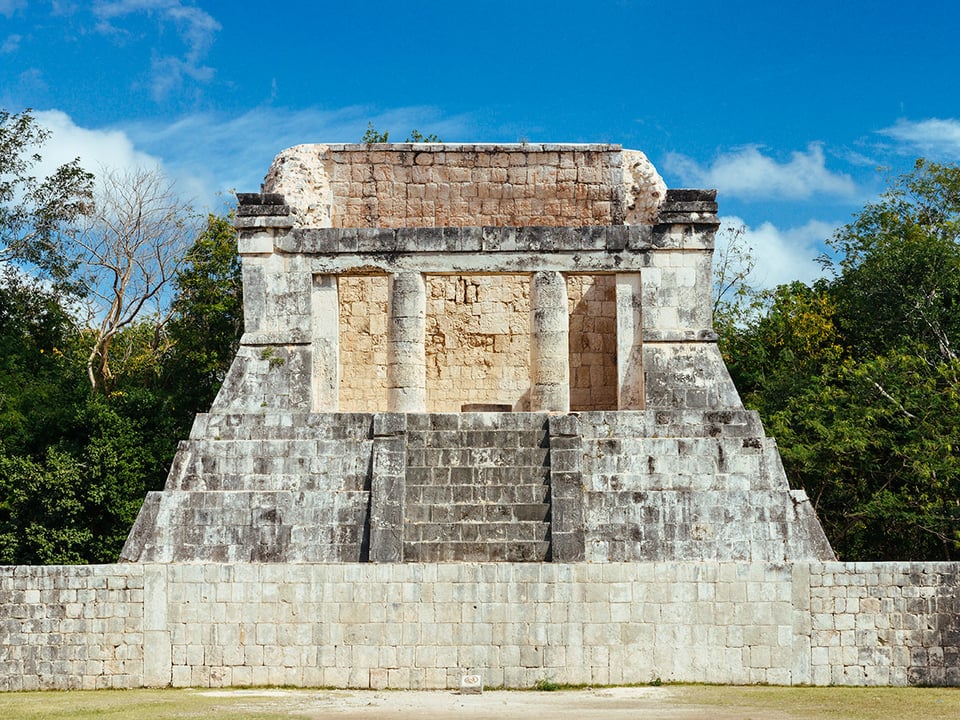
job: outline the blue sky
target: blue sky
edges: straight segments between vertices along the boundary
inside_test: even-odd
[[[55,134],[45,153],[50,164],[79,155],[88,167],[160,164],[200,206],[220,212],[230,190],[256,191],[273,156],[284,147],[305,142],[358,142],[369,120],[401,141],[412,128],[439,134],[446,141],[612,142],[646,152],[671,187],[717,187],[721,214],[729,224],[743,224],[759,259],[758,282],[768,285],[815,276],[823,240],[882,189],[886,174],[908,171],[917,155],[944,162],[960,161],[960,2],[933,0],[912,4],[892,1],[660,0],[409,2],[245,2],[241,0],[0,0],[0,106],[15,112],[29,106]]]

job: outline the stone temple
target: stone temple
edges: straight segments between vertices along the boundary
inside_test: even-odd
[[[127,561],[442,562],[786,561],[834,558],[804,491],[789,489],[774,440],[765,436],[756,413],[745,410],[717,349],[712,323],[711,259],[717,220],[714,191],[669,190],[643,154],[613,145],[403,145],[303,145],[277,156],[260,194],[240,194],[236,221],[243,264],[245,327],[241,349],[210,412],[197,418],[190,439],[182,443],[164,491],[149,495],[122,555]]]
[[[766,437],[756,414],[745,410],[720,357],[711,323],[711,259],[717,222],[714,190],[668,190],[644,155],[612,145],[400,145],[300,145],[278,155],[260,193],[241,194],[235,220],[243,264],[245,331],[237,357],[210,412],[199,415],[175,457],[164,491],[149,494],[117,565],[0,568],[0,689],[260,686],[422,688],[532,687],[541,682],[600,685],[656,681],[836,685],[960,684],[960,565],[953,563],[837,563],[804,492],[789,489],[774,440]]]

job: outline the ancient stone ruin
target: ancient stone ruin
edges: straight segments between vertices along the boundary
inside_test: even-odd
[[[533,687],[537,682],[603,684],[665,682],[882,685],[960,684],[960,567],[952,563],[837,563],[804,492],[788,488],[775,443],[741,402],[717,349],[711,322],[711,264],[717,209],[713,190],[668,190],[643,154],[611,145],[302,145],[279,154],[260,193],[240,194],[236,218],[244,277],[245,329],[239,353],[210,412],[200,415],[176,456],[164,491],[149,494],[117,565],[62,567],[0,567],[0,689],[271,685],[378,688]]]
[[[834,558],[804,492],[789,489],[774,441],[765,437],[756,413],[745,411],[721,359],[712,327],[712,250],[717,223],[714,191],[668,190],[643,154],[609,145],[425,145],[298,146],[277,156],[261,194],[240,194],[236,221],[244,269],[245,331],[240,352],[210,413],[201,416],[179,451],[165,491],[149,495],[122,557],[129,561],[406,562],[462,561],[577,562],[705,560],[774,562]]]

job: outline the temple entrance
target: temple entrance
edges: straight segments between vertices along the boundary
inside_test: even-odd
[[[618,410],[616,279],[614,275],[577,275],[566,276],[569,313],[570,411]]]
[[[456,412],[476,410],[531,411],[531,394],[535,372],[532,357],[532,274],[428,274],[423,276],[423,387],[426,412]],[[561,350],[559,359],[569,387],[569,411],[640,409],[641,383],[638,298],[639,276],[571,273],[564,276],[558,291],[566,296],[566,358]],[[383,275],[326,276],[325,284],[335,286],[337,325],[330,338],[318,333],[315,356],[327,364],[326,353],[336,352],[337,369],[335,407],[343,412],[382,412],[389,409],[389,380],[390,277]],[[562,326],[563,314],[555,321]],[[556,363],[554,356],[544,362]]]

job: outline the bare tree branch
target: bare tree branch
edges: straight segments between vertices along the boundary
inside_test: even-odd
[[[187,249],[199,230],[199,220],[190,207],[178,198],[171,183],[158,170],[140,170],[126,172],[104,171],[95,211],[76,244],[82,269],[82,283],[88,302],[88,316],[92,339],[86,365],[87,375],[93,391],[107,391],[113,375],[110,365],[110,351],[113,340],[125,328],[144,319],[149,309],[153,309],[152,320],[158,328],[167,322],[171,312],[165,293],[184,258]]]

